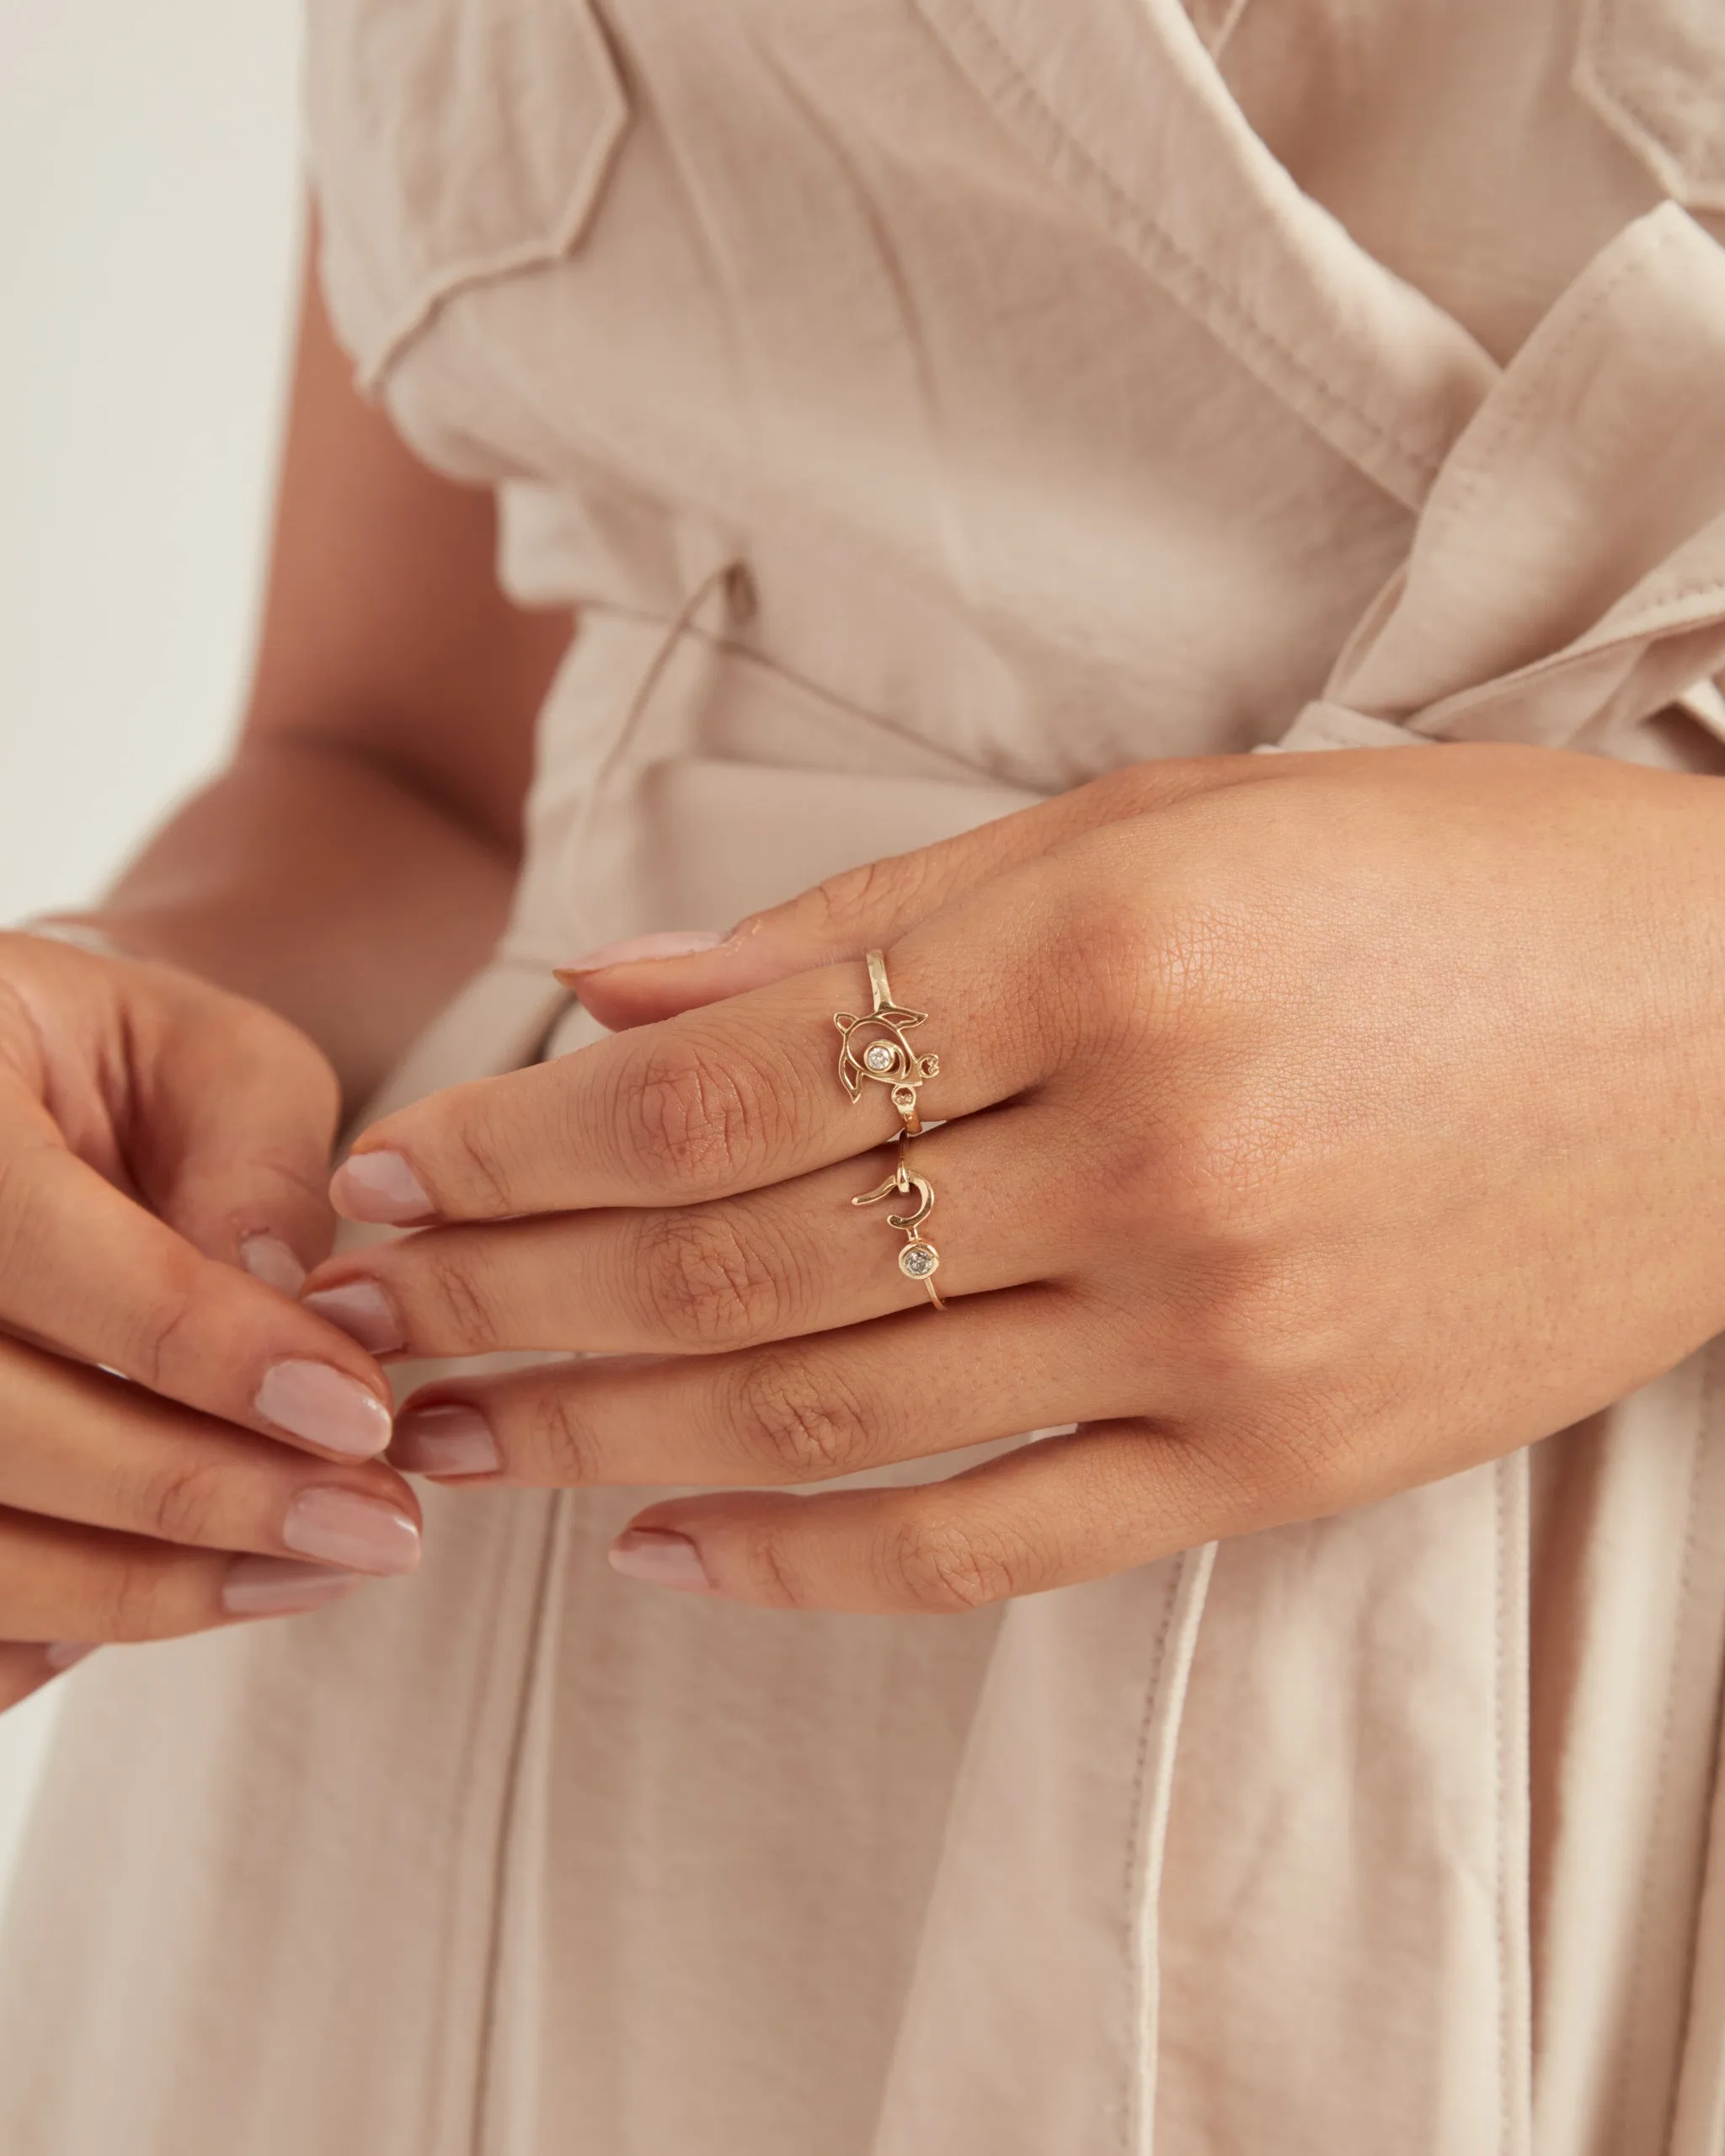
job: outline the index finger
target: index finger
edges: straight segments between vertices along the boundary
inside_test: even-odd
[[[852,1156],[884,1142],[901,1129],[888,1081],[867,1070],[868,1048],[894,1037],[877,1019],[865,965],[849,962],[821,968],[595,1043],[548,1064],[453,1088],[388,1117],[364,1133],[331,1187],[337,1209],[355,1219],[391,1222],[491,1220],[520,1214],[609,1206],[672,1206],[756,1189]],[[1031,951],[1043,939],[1021,932],[1047,871],[1041,865],[1007,880],[900,941],[884,955],[888,981],[907,1050],[938,1058],[938,1071],[917,1089],[923,1120],[947,1120],[1008,1100],[1049,1074],[1057,1056],[1049,1010],[1039,1001]],[[840,1075],[848,1032],[835,1020],[856,1019],[852,1091]]]
[[[371,1457],[387,1445],[392,1421],[387,1381],[374,1360],[335,1327],[238,1267],[206,1257],[72,1154],[46,1113],[31,1102],[7,1102],[14,1117],[0,1154],[0,1326],[78,1360],[103,1366],[186,1406],[333,1457]]]

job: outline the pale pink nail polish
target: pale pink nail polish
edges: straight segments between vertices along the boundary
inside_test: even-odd
[[[405,1344],[404,1329],[387,1295],[373,1280],[356,1280],[309,1293],[302,1297],[303,1306],[334,1325],[373,1355],[399,1351]]]
[[[389,1454],[391,1464],[402,1470],[434,1476],[478,1476],[494,1472],[501,1464],[499,1449],[484,1417],[465,1403],[444,1402],[407,1409],[398,1419]]]
[[[614,1570],[632,1578],[686,1592],[708,1593],[714,1591],[694,1542],[686,1536],[665,1530],[630,1529],[620,1535],[609,1551],[609,1562]]]
[[[351,1571],[267,1556],[248,1556],[237,1558],[229,1568],[221,1599],[230,1615],[246,1617],[282,1615],[313,1610],[341,1597],[361,1583],[364,1576]]]
[[[62,1673],[74,1666],[95,1651],[96,1642],[60,1641],[49,1644],[44,1650],[44,1657],[51,1670],[57,1673]]]
[[[702,953],[720,947],[728,939],[724,935],[697,931],[667,931],[619,941],[596,948],[557,969],[558,978],[565,979],[617,965],[681,958]]]
[[[380,1150],[351,1155],[332,1178],[331,1197],[339,1212],[356,1221],[388,1225],[408,1225],[434,1216],[433,1203],[406,1158],[396,1151]]]
[[[369,1459],[386,1449],[390,1439],[393,1416],[382,1401],[357,1380],[327,1364],[294,1359],[276,1364],[265,1373],[254,1403],[258,1415],[282,1431],[334,1452]]]
[[[306,1269],[291,1247],[281,1239],[268,1233],[256,1233],[244,1237],[238,1246],[242,1266],[252,1276],[288,1296],[297,1296],[306,1278]]]
[[[420,1535],[414,1522],[388,1502],[355,1492],[328,1488],[314,1488],[299,1492],[289,1508],[281,1529],[282,1541],[291,1550],[323,1564],[372,1575],[393,1576],[413,1572],[420,1559]]]

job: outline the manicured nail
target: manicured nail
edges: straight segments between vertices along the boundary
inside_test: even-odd
[[[729,940],[724,935],[697,931],[668,931],[611,942],[599,947],[556,969],[556,977],[568,985],[579,977],[606,968],[646,961],[678,958],[711,951]]]
[[[494,1472],[501,1464],[499,1449],[484,1418],[473,1408],[461,1403],[439,1403],[407,1409],[398,1419],[389,1454],[391,1464],[405,1471],[435,1476],[469,1476]]]
[[[383,1402],[355,1380],[327,1364],[295,1359],[275,1364],[264,1374],[254,1404],[259,1417],[285,1432],[334,1452],[368,1459],[385,1450],[390,1440],[393,1416]]]
[[[60,1641],[50,1644],[44,1649],[44,1657],[51,1669],[58,1673],[66,1671],[93,1652],[96,1642]]]
[[[307,1612],[335,1600],[361,1583],[363,1574],[275,1557],[248,1556],[237,1558],[229,1568],[221,1598],[227,1611],[233,1616],[269,1616]]]
[[[382,1354],[398,1350],[405,1345],[404,1330],[388,1298],[374,1281],[358,1280],[310,1293],[302,1297],[303,1306],[326,1319],[371,1353]]]
[[[648,1582],[687,1592],[710,1593],[713,1591],[694,1541],[681,1534],[658,1529],[629,1529],[620,1535],[609,1551],[609,1563],[618,1573]]]
[[[302,1492],[291,1504],[282,1526],[282,1540],[290,1550],[320,1563],[372,1575],[395,1576],[414,1571],[420,1556],[420,1534],[414,1522],[391,1503],[366,1496],[333,1488],[313,1488]]]
[[[267,1233],[255,1233],[243,1239],[238,1248],[243,1267],[259,1280],[291,1297],[297,1296],[307,1276],[306,1269],[291,1247],[282,1239]]]
[[[380,1150],[352,1155],[335,1173],[331,1184],[331,1197],[338,1210],[355,1221],[390,1225],[407,1225],[433,1216],[435,1209],[430,1198],[405,1157],[395,1151]]]

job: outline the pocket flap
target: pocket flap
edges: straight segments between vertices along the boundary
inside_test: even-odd
[[[630,115],[617,61],[589,0],[311,0],[307,114],[324,227],[323,275],[334,318],[357,361],[361,387],[374,391],[407,344],[446,299],[470,284],[553,261],[579,243],[598,205]]]

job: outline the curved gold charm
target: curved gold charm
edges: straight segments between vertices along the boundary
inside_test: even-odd
[[[915,1209],[885,1215],[889,1225],[907,1235],[907,1242],[897,1257],[900,1268],[906,1277],[923,1285],[936,1309],[947,1308],[932,1280],[940,1262],[938,1251],[918,1232],[932,1212],[936,1194],[929,1181],[910,1167],[908,1134],[901,1133],[897,1141],[898,1156],[893,1174],[874,1190],[851,1199],[854,1206],[871,1205],[894,1197],[916,1197]]]
[[[940,1072],[937,1055],[918,1055],[905,1037],[911,1028],[926,1023],[928,1014],[895,1005],[892,998],[881,951],[874,950],[866,954],[873,1006],[868,1014],[835,1012],[834,1022],[842,1038],[838,1075],[853,1104],[861,1098],[863,1081],[869,1080],[890,1086],[893,1102],[906,1132],[914,1135],[922,1129],[916,1102],[916,1089]]]

